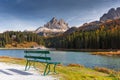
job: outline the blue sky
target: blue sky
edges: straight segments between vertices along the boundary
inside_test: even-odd
[[[90,22],[95,20],[99,20],[99,18],[111,8],[113,8],[120,7],[120,0],[0,0],[0,32],[3,32],[8,30],[12,30],[16,31],[16,30],[20,31],[27,30],[34,30],[39,27],[43,25],[49,21],[52,17],[57,17],[55,18],[61,19],[61,18],[65,20],[69,25],[70,26],[79,26],[83,24],[83,23]]]

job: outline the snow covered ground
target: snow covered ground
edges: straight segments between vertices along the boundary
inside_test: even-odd
[[[28,70],[30,71],[24,71],[25,66],[23,66],[15,64],[4,63],[0,63],[0,80],[60,80],[58,79],[53,77],[48,75],[49,76],[44,76],[39,73],[35,70],[33,69]]]

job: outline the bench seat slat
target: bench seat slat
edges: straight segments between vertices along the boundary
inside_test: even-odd
[[[60,62],[47,62],[50,64],[60,64]]]
[[[54,64],[60,64],[60,62],[51,62],[47,61],[49,62],[37,60],[28,60],[30,61],[43,63]]]
[[[34,62],[46,63],[48,63],[46,61],[34,60],[28,60]]]
[[[38,59],[48,60],[52,60],[51,59],[50,57],[46,57],[34,56],[23,56],[26,58]]]
[[[36,51],[32,50],[30,51],[23,51],[26,53],[35,53],[46,54],[50,54],[50,52],[48,51]]]
[[[33,56],[23,56],[26,58],[38,59],[50,60],[52,59],[49,57],[45,57]]]

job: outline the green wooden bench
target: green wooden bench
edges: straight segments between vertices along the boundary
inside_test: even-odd
[[[45,51],[33,50],[26,50],[24,51],[25,55],[24,57],[26,58],[26,62],[25,71],[31,69],[29,68],[33,65],[35,68],[35,62],[39,62],[47,64],[46,65],[46,67],[45,67],[43,75],[45,76],[46,75],[51,71],[50,68],[51,70],[50,65],[51,64],[55,65],[53,66],[54,72],[55,74],[56,72],[56,68],[57,64],[60,64],[60,62],[55,62],[51,61],[51,57],[50,57],[47,55],[51,53],[49,51]],[[31,64],[32,64],[32,65],[31,66]]]

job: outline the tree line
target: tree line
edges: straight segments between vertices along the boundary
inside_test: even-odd
[[[40,36],[36,34],[31,32],[27,32],[15,31],[6,31],[8,32],[1,33],[0,36],[0,47],[5,47],[6,44],[12,44],[13,42],[22,43],[25,41],[28,42],[37,42],[39,44],[44,45],[43,37]]]
[[[99,25],[99,29],[94,30],[90,30],[84,31],[79,30],[70,34],[65,34],[57,36],[51,37],[47,37],[39,36],[38,34],[31,32],[12,31],[8,31],[3,33],[0,33],[0,47],[5,47],[6,44],[12,44],[13,42],[22,43],[25,41],[28,42],[36,42],[40,45],[43,45],[47,47],[58,48],[76,49],[120,49],[120,19],[112,21],[106,23],[102,23],[104,24]]]
[[[46,41],[46,46],[49,47],[60,48],[75,49],[120,49],[120,26],[118,25],[100,25],[100,28],[96,30],[88,31],[77,31],[73,33],[68,35],[64,35],[63,37],[63,35],[55,37],[47,38]]]

